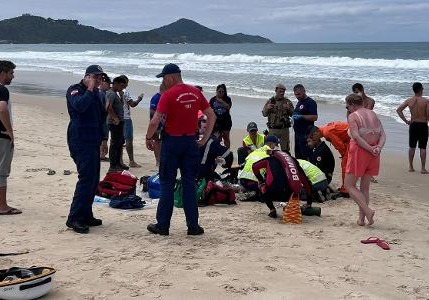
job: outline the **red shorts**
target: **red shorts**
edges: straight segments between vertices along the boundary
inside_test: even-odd
[[[353,175],[357,177],[361,177],[365,175],[370,176],[376,176],[379,174],[380,160],[380,156],[374,156],[370,153],[364,149],[359,146],[355,141],[351,141],[349,146],[347,163],[345,172]]]

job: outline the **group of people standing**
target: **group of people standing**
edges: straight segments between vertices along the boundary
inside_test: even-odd
[[[290,155],[289,128],[293,127],[295,134],[295,159],[304,161],[314,159],[316,165],[320,154],[328,148],[320,139],[324,136],[342,155],[343,192],[348,193],[359,206],[358,225],[373,224],[375,211],[369,207],[369,187],[372,177],[378,175],[380,163],[380,154],[386,139],[384,128],[373,110],[374,100],[366,95],[361,84],[352,85],[353,94],[345,97],[348,123],[336,122],[317,128],[313,124],[318,119],[316,102],[306,94],[304,86],[300,84],[294,86],[293,91],[298,101],[295,106],[285,95],[286,87],[279,83],[275,88],[275,95],[265,103],[261,114],[267,118],[268,136],[258,134],[256,123],[252,122],[248,125],[249,139],[244,142],[248,156],[258,148],[268,150],[273,149],[278,142],[282,151]],[[199,223],[195,181],[201,165],[201,149],[207,146],[212,133],[217,132],[227,150],[230,146],[230,132],[232,125],[230,110],[232,102],[223,83],[216,88],[216,96],[208,101],[202,93],[200,88],[183,83],[180,68],[174,64],[167,64],[157,77],[162,78],[161,89],[146,132],[146,146],[150,151],[160,145],[159,166],[161,195],[156,214],[157,223],[147,225],[148,232],[168,236],[173,208],[173,194],[178,169],[181,173],[183,188],[183,203],[189,235],[199,235],[205,232]],[[122,150],[124,143],[130,159],[130,168],[139,166],[134,160],[132,139],[133,133],[129,107],[135,107],[143,99],[143,93],[134,101],[126,91],[129,79],[124,75],[114,78],[112,82],[99,65],[91,65],[86,69],[84,77],[80,82],[69,87],[66,96],[70,120],[67,132],[67,141],[70,154],[76,165],[79,176],[66,225],[79,233],[89,233],[89,227],[102,225],[102,220],[93,216],[92,205],[100,177],[100,158],[107,154],[107,138],[110,131],[109,171],[123,170],[128,168],[122,161]],[[18,214],[22,211],[8,205],[6,199],[6,187],[13,155],[14,141],[9,95],[6,85],[10,84],[14,76],[15,65],[9,61],[0,61],[0,215]],[[421,83],[414,83],[413,88],[415,95],[400,105],[397,111],[402,120],[410,126],[409,157],[410,171],[414,171],[413,160],[416,146],[418,142],[422,166],[421,173],[427,173],[425,168],[428,133],[429,109],[428,100],[422,96],[423,90]],[[200,137],[198,134],[199,115],[202,111],[206,118],[206,128]],[[411,119],[404,117],[403,109],[410,107]],[[267,167],[270,163],[255,165],[255,174],[263,166]],[[160,124],[162,124],[162,144],[158,140],[160,132]],[[326,172],[327,176],[332,176],[332,170]],[[360,187],[355,186],[360,178]],[[253,142],[259,144],[252,147]]]

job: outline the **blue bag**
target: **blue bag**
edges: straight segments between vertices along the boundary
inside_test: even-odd
[[[148,192],[149,197],[153,199],[160,198],[160,187],[159,174],[156,174],[151,176],[147,180]]]

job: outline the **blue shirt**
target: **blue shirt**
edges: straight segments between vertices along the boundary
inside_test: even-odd
[[[152,119],[155,112],[157,108],[157,106],[160,100],[161,96],[162,95],[158,92],[151,98],[150,103],[150,119]],[[158,126],[158,130],[161,130],[163,126],[162,122],[160,122],[160,124]]]
[[[298,101],[298,102],[295,107],[294,111],[294,115],[317,115],[317,104],[312,98],[308,97],[306,99]],[[314,122],[313,121],[309,121],[302,118],[298,119],[294,119],[294,122],[293,127],[296,134],[305,135],[307,134],[309,129],[314,126]]]
[[[156,111],[158,103],[159,103],[161,96],[161,94],[159,93],[157,93],[151,98],[150,103],[150,118],[151,120],[153,116],[155,111]]]

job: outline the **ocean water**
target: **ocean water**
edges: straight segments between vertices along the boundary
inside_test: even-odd
[[[273,94],[274,86],[280,82],[286,85],[288,97],[295,101],[292,90],[294,84],[303,83],[307,90],[307,94],[319,102],[343,105],[345,96],[351,93],[351,86],[356,82],[362,83],[367,94],[375,99],[376,103],[375,109],[377,113],[397,119],[395,109],[401,102],[412,94],[411,85],[418,80],[428,87],[429,79],[429,43],[341,43],[339,44],[233,44],[211,45],[189,44],[137,45],[49,45],[45,44],[31,45],[0,45],[0,59],[8,59],[15,62],[19,70],[32,71],[67,72],[82,75],[82,71],[88,64],[100,64],[111,77],[121,74],[126,74],[132,79],[154,85],[159,85],[160,79],[155,78],[165,64],[170,62],[178,64],[182,70],[185,82],[201,85],[208,94],[214,94],[215,87],[221,83],[226,83],[230,96],[245,96],[261,99],[261,103]]]

